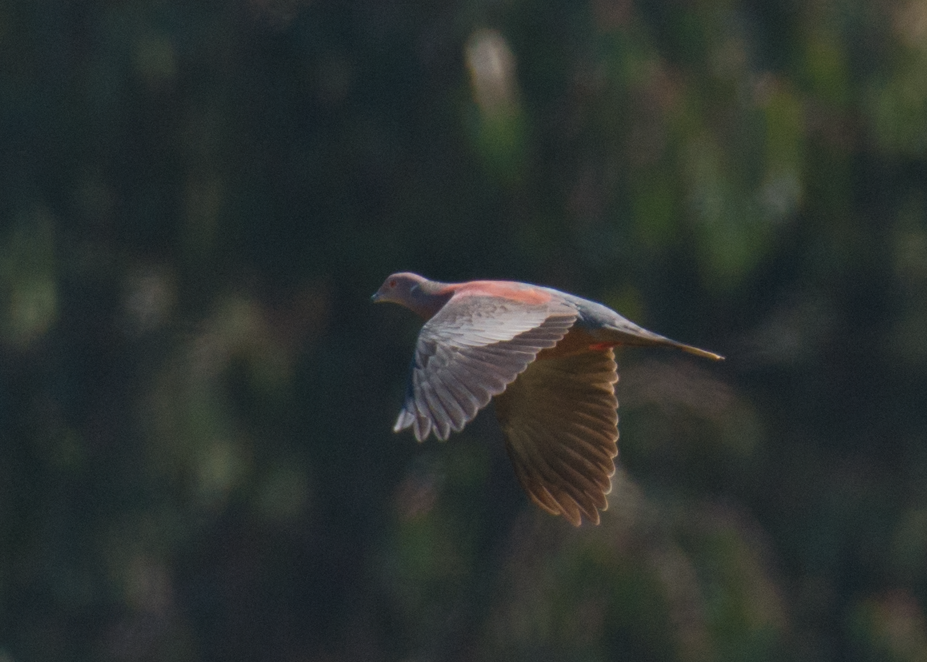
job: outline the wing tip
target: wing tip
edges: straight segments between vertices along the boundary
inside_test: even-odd
[[[403,409],[400,413],[393,427],[393,432],[398,433],[411,427],[417,442],[424,442],[430,435],[433,432],[438,439],[445,442],[449,437],[453,427],[447,424],[443,427],[429,417],[414,414],[407,409]]]
[[[409,414],[407,410],[403,409],[400,413],[392,429],[394,433],[398,433],[406,429],[412,425],[415,419]]]
[[[562,515],[564,519],[577,528],[581,526],[584,520],[597,526],[600,522],[599,510],[605,511],[608,506],[607,500],[604,494],[600,495],[603,505],[601,506],[594,502],[582,503],[574,496],[561,492],[558,497],[547,486],[541,485],[543,492],[550,497],[554,505],[553,508],[540,504],[544,510],[554,515]],[[534,496],[529,490],[529,495]]]
[[[579,528],[584,521],[593,525],[599,525],[601,521],[600,514],[600,510],[604,512],[607,508],[607,500],[604,507],[601,508],[585,506],[575,501],[572,504],[575,510],[561,509],[560,514],[571,524],[575,527]]]

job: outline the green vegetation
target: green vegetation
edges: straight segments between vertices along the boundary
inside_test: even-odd
[[[922,0],[819,2],[648,2],[346,3],[327,0],[0,2],[0,660],[252,660],[911,661],[927,659],[927,8]],[[489,412],[444,444],[391,433],[419,323],[399,307],[372,307],[368,299],[388,273],[410,269],[437,279],[508,278],[546,284],[605,302],[654,331],[728,355],[718,366],[663,351],[629,350],[620,356],[621,466],[602,526],[577,529],[534,508],[518,487]]]

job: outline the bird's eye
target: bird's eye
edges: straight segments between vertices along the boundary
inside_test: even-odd
[[[394,279],[389,282],[389,287],[394,288],[397,286],[397,280]]]

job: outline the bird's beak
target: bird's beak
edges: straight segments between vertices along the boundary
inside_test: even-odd
[[[378,291],[371,296],[371,302],[375,303],[379,302],[382,296],[380,292]]]

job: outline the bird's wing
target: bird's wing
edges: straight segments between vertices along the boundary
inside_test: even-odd
[[[530,304],[492,296],[467,295],[453,298],[423,326],[418,339],[406,398],[394,428],[396,432],[411,426],[418,441],[424,440],[433,430],[438,438],[446,440],[451,430],[460,431],[492,397],[501,393],[523,372],[541,350],[555,346],[569,330],[576,318],[576,310],[556,300],[540,304]]]
[[[581,514],[594,523],[600,522],[597,509],[605,510],[617,453],[617,400],[613,389],[618,377],[612,349],[602,351],[589,351],[535,361],[496,401],[497,414],[504,432],[507,449],[520,483],[535,503],[552,514],[561,514],[576,527],[581,523]]]

